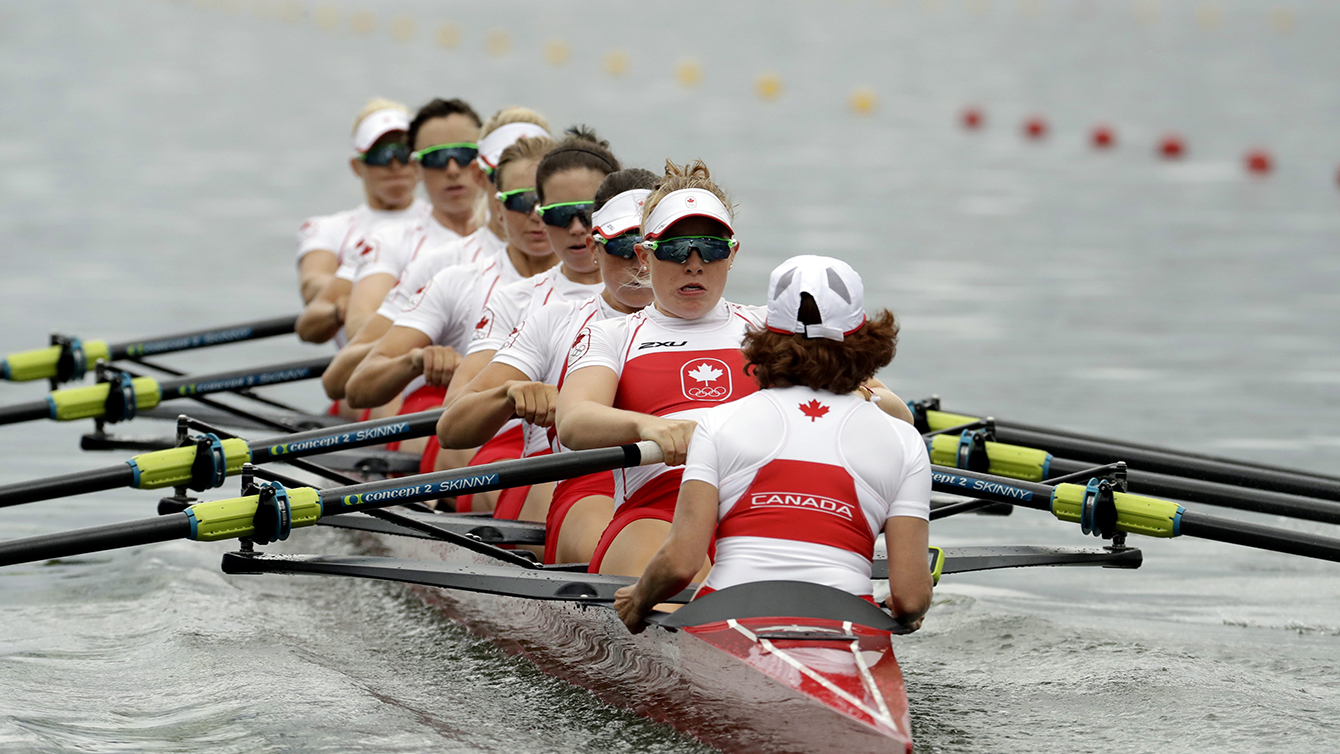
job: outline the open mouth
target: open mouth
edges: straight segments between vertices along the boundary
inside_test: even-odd
[[[706,289],[703,285],[696,283],[690,283],[679,287],[678,292],[682,295],[700,295],[706,293]]]

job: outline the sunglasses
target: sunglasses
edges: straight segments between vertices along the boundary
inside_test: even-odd
[[[643,237],[635,230],[608,239],[598,233],[594,234],[595,240],[602,245],[606,252],[614,256],[625,259],[634,259],[636,255],[635,248],[637,244],[643,242]]]
[[[411,157],[410,149],[404,142],[393,142],[376,145],[357,157],[369,166],[383,167],[389,165],[393,160],[405,165],[409,164]]]
[[[646,240],[641,242],[645,249],[654,253],[656,258],[663,261],[671,261],[681,264],[686,263],[692,251],[696,250],[704,264],[727,259],[739,243],[733,238],[728,239],[710,236],[687,236],[658,240]]]
[[[591,211],[594,204],[589,201],[571,202],[556,203],[539,207],[535,210],[546,225],[561,228],[565,228],[570,226],[574,218],[579,219],[582,225],[588,229],[592,228]]]
[[[411,158],[425,168],[436,169],[445,169],[450,161],[455,160],[459,168],[464,169],[478,156],[477,144],[473,143],[448,143],[432,146],[412,153]]]
[[[533,211],[538,203],[538,197],[534,188],[530,187],[504,192],[499,192],[495,195],[498,201],[508,210],[521,213],[529,213]]]

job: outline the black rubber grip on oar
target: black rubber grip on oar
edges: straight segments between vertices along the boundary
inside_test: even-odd
[[[122,463],[114,466],[35,480],[0,485],[0,508],[60,497],[84,494],[134,485],[135,472],[128,464]]]
[[[141,357],[272,337],[294,332],[297,314],[225,326],[114,344],[109,347],[110,357],[114,360],[129,358],[136,359]]]
[[[51,418],[51,406],[46,400],[40,400],[0,407],[0,425],[18,423]]]
[[[160,381],[162,400],[201,395],[290,382],[320,377],[334,357],[317,358],[269,366],[201,376],[190,376],[176,379]]]
[[[1185,511],[1181,514],[1180,531],[1182,535],[1325,560],[1340,562],[1340,539],[1303,532],[1258,524],[1191,511]]]
[[[0,542],[0,566],[60,558],[69,556],[172,540],[189,538],[191,534],[190,519],[182,513],[157,518],[141,520]]]

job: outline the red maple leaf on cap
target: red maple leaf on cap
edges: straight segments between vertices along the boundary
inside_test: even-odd
[[[821,404],[816,400],[812,399],[807,403],[803,403],[798,406],[801,412],[809,418],[813,422],[829,413],[829,407]]]

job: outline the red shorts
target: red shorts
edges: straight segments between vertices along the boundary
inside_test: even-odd
[[[397,415],[404,415],[441,407],[446,395],[446,387],[441,387],[424,385],[406,396]],[[420,464],[420,472],[425,473],[425,460],[427,467],[426,471],[432,471],[438,448],[435,437],[429,444],[432,449],[432,455],[429,459],[429,449],[425,447],[424,456]],[[387,450],[399,450],[401,441],[394,441],[386,444]]]
[[[500,432],[478,449],[468,465],[472,467],[505,460],[514,460],[520,458],[524,449],[525,439],[522,425],[518,424],[514,427]],[[457,512],[471,512],[473,495],[462,495],[457,497]],[[430,440],[428,449],[425,450],[425,457],[431,449],[435,461],[438,448],[436,437]]]
[[[696,599],[707,596],[709,594],[713,593],[718,590],[707,587],[701,587],[694,595],[693,599]],[[880,606],[874,600],[872,595],[856,595],[873,605]]]
[[[532,486],[506,488],[500,491],[493,515],[494,519],[518,520]],[[537,453],[534,457],[551,454],[552,451],[547,450],[542,453]]]
[[[676,506],[683,468],[675,468],[656,477],[633,493],[616,512],[615,516],[602,535],[588,567],[589,573],[597,573],[606,551],[622,529],[634,521],[645,519],[656,519],[671,523]]]
[[[613,472],[600,472],[557,482],[546,517],[545,547],[544,564],[555,564],[559,534],[567,514],[575,503],[587,497],[602,496],[613,498],[615,493]]]

